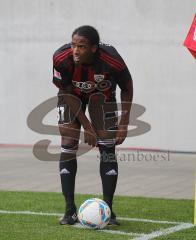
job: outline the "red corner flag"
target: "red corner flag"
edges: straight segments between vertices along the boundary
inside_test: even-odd
[[[194,57],[195,59],[196,57],[196,15],[195,15],[192,23],[188,33],[185,40],[183,45],[188,48],[188,49]]]

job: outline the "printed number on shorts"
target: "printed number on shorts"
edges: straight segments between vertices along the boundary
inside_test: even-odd
[[[58,113],[57,117],[59,122],[64,122],[64,117],[65,107],[64,106],[60,106],[58,107],[57,108]]]

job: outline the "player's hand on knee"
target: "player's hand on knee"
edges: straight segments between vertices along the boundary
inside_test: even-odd
[[[129,127],[124,125],[120,125],[119,124],[118,129],[116,133],[116,145],[122,144],[124,141],[127,135],[128,128]]]
[[[96,133],[91,125],[90,124],[84,127],[84,142],[91,146],[95,147],[96,145],[97,147],[97,137]]]

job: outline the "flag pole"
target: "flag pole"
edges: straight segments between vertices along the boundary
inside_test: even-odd
[[[194,182],[195,180],[194,185],[194,223],[196,226],[196,171],[195,173],[195,178]]]

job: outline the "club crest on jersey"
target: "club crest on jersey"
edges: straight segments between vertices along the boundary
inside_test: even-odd
[[[104,80],[104,75],[102,74],[94,74],[94,79],[96,82],[100,82]]]
[[[61,80],[62,79],[61,76],[60,72],[58,72],[54,67],[54,77],[55,77]]]

